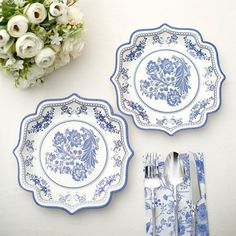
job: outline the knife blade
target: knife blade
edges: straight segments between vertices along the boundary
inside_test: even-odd
[[[192,202],[192,235],[195,236],[196,234],[196,206],[198,202],[201,198],[201,192],[198,177],[198,173],[196,163],[196,161],[193,153],[190,153],[189,157],[190,167],[190,180],[191,184]]]
[[[199,182],[198,177],[198,173],[195,158],[193,153],[190,153],[190,159],[189,157],[190,165],[190,180],[191,184],[192,200],[192,204],[196,206],[196,205],[201,198],[201,194]]]

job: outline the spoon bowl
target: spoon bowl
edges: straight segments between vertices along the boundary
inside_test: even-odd
[[[178,211],[177,192],[177,186],[183,182],[184,180],[185,175],[185,171],[184,167],[183,162],[179,157],[179,154],[176,152],[171,152],[167,157],[165,161],[164,177],[165,177],[166,182],[173,186],[173,194],[175,206],[175,235],[177,236],[178,234]]]
[[[167,182],[174,186],[176,186],[182,183],[185,175],[185,171],[184,166],[182,161],[179,157],[179,154],[176,152],[171,152],[167,157],[165,163],[165,167],[164,172],[165,178]]]

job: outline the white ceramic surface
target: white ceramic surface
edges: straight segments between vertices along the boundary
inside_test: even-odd
[[[129,145],[127,125],[125,121],[119,116],[114,114],[109,104],[105,101],[81,98],[76,93],[70,96],[62,99],[54,99],[42,101],[37,108],[36,113],[26,116],[22,121],[21,126],[19,140],[14,152],[18,162],[18,169],[19,183],[24,189],[32,192],[35,202],[40,206],[63,209],[72,214],[79,210],[86,208],[97,208],[106,206],[110,201],[112,193],[119,191],[125,187],[127,180],[128,163],[133,153]]]
[[[221,86],[225,76],[220,67],[218,55],[216,48],[213,44],[204,41],[200,33],[196,30],[189,28],[177,28],[164,24],[157,28],[136,30],[131,36],[129,43],[124,44],[119,47],[116,53],[116,60],[115,71],[111,78],[115,86],[117,95],[117,102],[121,112],[132,116],[135,124],[138,128],[149,130],[160,130],[172,135],[181,130],[202,127],[206,122],[208,114],[218,110],[221,102]]]

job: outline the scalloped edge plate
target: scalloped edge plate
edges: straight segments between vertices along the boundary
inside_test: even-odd
[[[145,130],[158,130],[166,133],[172,135],[181,130],[197,128],[203,127],[207,123],[208,114],[216,112],[220,108],[221,102],[221,87],[225,77],[220,67],[217,49],[212,43],[204,41],[199,31],[191,28],[177,28],[164,24],[157,28],[136,30],[131,36],[129,42],[121,45],[116,52],[115,70],[110,79],[116,89],[117,105],[121,113],[131,116],[135,125],[139,128]],[[189,84],[178,89],[175,94],[171,93],[177,86],[172,83],[172,87],[161,87],[169,92],[162,93],[159,89],[158,84],[151,87],[149,82],[153,83],[154,79],[151,81],[152,72],[147,73],[148,57],[150,62],[160,68],[165,60],[171,60],[170,51],[174,51],[173,55],[185,60],[184,66],[190,64],[189,68],[196,68],[189,70],[185,69],[182,74],[187,74]],[[167,75],[172,74],[174,81],[178,80],[175,72],[174,77],[172,72],[167,70],[165,80],[170,79]],[[189,93],[191,98],[184,106],[184,99],[188,99]],[[150,92],[153,88],[158,90],[158,92]],[[198,79],[191,81],[191,76]],[[175,60],[172,64],[179,65]],[[171,104],[168,109],[168,103]],[[177,56],[182,54],[184,56]]]
[[[18,178],[20,186],[27,191],[32,192],[34,201],[40,206],[45,207],[62,209],[72,214],[82,209],[91,208],[99,208],[107,206],[111,200],[112,194],[121,190],[127,185],[128,165],[129,161],[134,154],[129,144],[127,123],[121,116],[114,114],[111,105],[104,100],[83,98],[76,94],[73,94],[67,97],[59,99],[50,99],[44,100],[38,105],[35,113],[26,116],[21,123],[18,143],[13,152],[17,160],[18,166]],[[85,163],[83,158],[88,142],[85,144],[92,133],[93,143],[97,142],[97,149],[93,145],[93,150],[96,154],[94,158],[87,167],[86,171],[82,167],[81,163]],[[72,144],[72,133],[77,135]],[[61,155],[61,149],[67,153]],[[62,169],[69,163],[69,168]],[[96,168],[97,159],[100,166]],[[72,162],[65,162],[65,158]],[[85,131],[79,127],[86,128]],[[105,140],[103,146],[102,139]],[[85,185],[85,181],[90,178]],[[87,133],[88,128],[91,132]]]

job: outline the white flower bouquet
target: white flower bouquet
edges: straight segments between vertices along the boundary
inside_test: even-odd
[[[72,58],[77,58],[84,47],[84,43],[82,35],[84,30],[83,15],[80,10],[78,2],[74,0],[0,0],[0,65],[5,71],[13,76],[16,87],[25,88],[43,83],[45,76],[57,69],[69,63]]]

